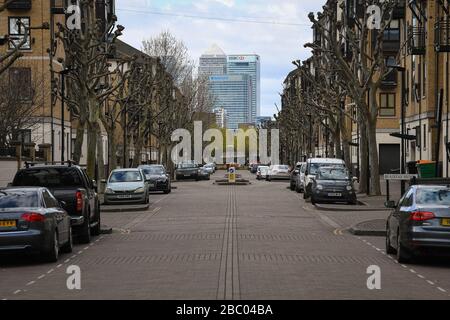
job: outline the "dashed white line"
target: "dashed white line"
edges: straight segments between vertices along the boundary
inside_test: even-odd
[[[13,294],[15,295],[19,294],[22,290],[18,289],[20,290],[16,290]]]
[[[433,286],[435,285],[435,283],[429,280],[427,280],[427,284],[428,283]]]
[[[425,278],[423,275],[419,274],[417,276],[422,279],[426,279]]]
[[[438,290],[444,293],[445,293],[447,292],[448,291],[440,287],[437,287]]]
[[[47,273],[48,274],[52,274],[50,273],[54,272],[54,269],[50,269]]]
[[[60,268],[64,265],[60,264],[56,266],[58,267],[56,268]]]
[[[63,262],[66,263],[67,263],[71,260],[69,259],[67,259]]]
[[[40,279],[43,279],[45,276],[45,274],[41,275],[36,279],[42,280]]]
[[[26,284],[26,286],[30,286],[36,283],[34,282],[36,281],[30,281],[30,282]]]

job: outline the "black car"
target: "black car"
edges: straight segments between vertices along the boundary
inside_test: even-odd
[[[312,179],[311,194],[311,200],[312,204],[323,202],[345,202],[349,204],[355,205],[357,201],[356,193],[354,189],[352,179],[350,179],[348,171],[344,168],[334,167],[322,167],[318,169],[316,176]]]
[[[163,165],[143,165],[139,167],[144,173],[149,186],[149,191],[161,191],[168,195],[171,191],[171,183],[170,176]]]
[[[388,202],[387,207],[394,209],[388,219],[386,228],[387,232],[386,243],[386,252],[389,254],[396,254],[398,262],[403,263],[410,262],[414,257],[426,254],[439,254],[450,255],[450,186],[422,185],[417,185],[411,187],[397,204],[394,202]]]
[[[194,179],[198,181],[202,178],[200,175],[200,169],[198,164],[192,163],[188,162],[190,163],[182,163],[177,166],[176,173],[176,178],[177,180],[188,179]]]
[[[5,253],[15,252],[36,253],[40,253],[48,262],[57,262],[60,252],[71,253],[73,248],[72,239],[71,218],[47,188],[5,188],[0,190],[0,252]]]
[[[66,165],[55,165],[27,164],[27,169],[18,170],[11,186],[16,187],[45,187],[54,195],[57,200],[65,203],[64,208],[72,218],[73,222],[73,231],[78,240],[83,243],[89,243],[91,240],[91,235],[99,235],[101,231],[101,221],[100,204],[96,190],[97,189],[96,182],[89,179],[87,174],[84,169],[70,162]]]

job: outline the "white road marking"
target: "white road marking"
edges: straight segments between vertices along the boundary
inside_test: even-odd
[[[419,274],[417,276],[422,279],[426,279],[425,278],[423,275]]]
[[[45,274],[41,275],[36,279],[42,280],[40,279],[43,279],[45,276]]]
[[[446,293],[448,291],[440,287],[438,287],[436,288],[442,292]]]
[[[54,269],[50,269],[47,273],[48,274],[52,274],[50,273],[54,272]]]
[[[60,264],[56,266],[58,267],[56,268],[61,268],[62,266],[62,264]]]
[[[433,286],[435,285],[435,283],[429,280],[427,280],[428,283]]]
[[[36,281],[30,281],[30,282],[26,284],[26,286],[30,286],[36,283],[34,282]]]
[[[12,294],[16,295],[20,293],[21,292],[20,288],[19,290],[17,290]]]

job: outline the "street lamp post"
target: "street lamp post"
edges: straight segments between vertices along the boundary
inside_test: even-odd
[[[312,145],[312,136],[313,132],[312,125],[312,115],[313,114],[309,113],[307,115],[309,119],[309,151],[310,155],[308,156],[312,157],[313,156]]]

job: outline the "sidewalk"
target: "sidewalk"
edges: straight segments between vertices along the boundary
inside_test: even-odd
[[[356,235],[375,236],[385,236],[386,232],[385,230],[386,220],[392,210],[385,208],[386,194],[386,181],[381,178],[381,184],[382,196],[368,196],[364,194],[357,194],[360,204],[355,206],[335,204],[317,204],[316,208],[325,213],[331,218],[347,229],[351,233]],[[401,185],[399,181],[390,181],[390,200],[397,201],[400,199],[401,195],[400,189]],[[354,187],[358,188],[357,183]]]

